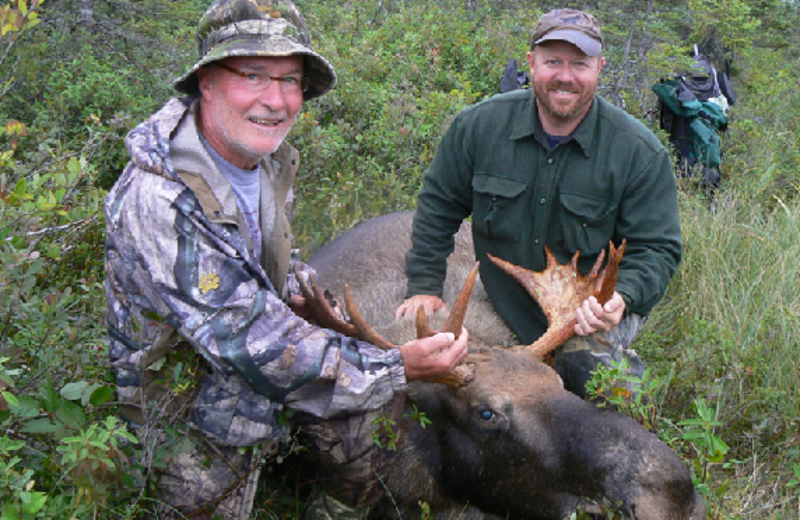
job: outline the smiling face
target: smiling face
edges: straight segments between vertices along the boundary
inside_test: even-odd
[[[604,58],[597,56],[591,57],[586,55],[576,46],[565,41],[553,40],[538,45],[526,55],[530,65],[531,81],[537,100],[538,112],[545,130],[549,135],[568,136],[579,124],[591,108],[593,97],[596,92],[600,72],[605,62]]]
[[[286,89],[283,81],[271,81],[264,89],[254,89],[246,77],[240,76],[235,70],[249,75],[278,78],[303,78],[303,58],[298,56],[285,57],[234,57],[223,60],[224,67],[211,64],[198,70],[199,87],[202,96],[198,126],[205,139],[222,157],[235,166],[246,169],[253,169],[261,158],[276,151],[291,128],[302,106],[303,92]]]

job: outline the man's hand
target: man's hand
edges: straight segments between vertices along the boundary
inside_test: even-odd
[[[415,318],[417,313],[418,308],[423,307],[426,316],[430,316],[436,311],[440,309],[446,310],[446,306],[442,299],[436,296],[430,295],[416,295],[405,300],[403,304],[396,310],[396,318],[406,317]]]
[[[408,342],[400,347],[401,354],[403,358],[406,377],[409,380],[431,377],[443,374],[451,370],[463,360],[467,353],[468,332],[463,328],[457,340],[452,333],[438,333],[433,336]]]
[[[311,317],[309,309],[307,305],[306,298],[300,295],[291,295],[288,304],[291,310],[298,316],[302,318],[307,320]]]
[[[585,300],[576,312],[577,316],[577,323],[574,330],[577,335],[584,336],[591,334],[599,330],[603,330],[608,331],[620,322],[624,313],[626,307],[623,297],[615,291],[610,300],[601,306],[594,296],[592,296]]]

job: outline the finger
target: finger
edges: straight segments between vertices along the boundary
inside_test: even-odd
[[[591,326],[587,320],[587,313],[582,307],[577,309],[576,314],[576,321],[575,332],[579,335],[587,335],[592,333],[596,330]]]
[[[591,297],[584,302],[583,306],[585,318],[587,323],[594,328],[601,326],[604,322],[602,318],[605,313],[602,307],[593,296]]]
[[[467,353],[467,343],[468,335],[462,330],[462,334],[459,335],[458,339],[439,351],[438,356],[443,366],[450,370],[459,364],[463,360]]]
[[[598,318],[605,313],[603,306],[598,303],[597,299],[593,296],[591,296],[584,302],[590,311],[593,316]]]
[[[440,351],[449,347],[454,343],[456,338],[454,334],[450,332],[439,332],[431,337],[433,346]]]
[[[469,334],[467,330],[462,327],[461,332],[456,342],[458,344],[459,352],[456,364],[461,363],[468,354],[468,344]]]
[[[608,313],[614,313],[619,312],[624,309],[625,302],[622,298],[618,296],[618,293],[615,293],[613,297],[603,306],[604,310]]]

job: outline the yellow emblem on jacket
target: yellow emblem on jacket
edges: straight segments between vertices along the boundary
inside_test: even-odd
[[[220,287],[220,281],[218,275],[214,273],[208,273],[210,274],[201,276],[198,287],[203,294]]]

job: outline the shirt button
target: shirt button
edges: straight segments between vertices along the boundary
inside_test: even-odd
[[[588,224],[584,222],[583,224],[582,222],[582,227],[585,228],[589,227],[588,226]]]
[[[534,244],[537,245],[541,242],[540,241],[537,237],[537,239],[534,239]]]
[[[546,198],[541,198],[539,201],[540,205],[545,205],[546,203]]]
[[[550,165],[554,164],[554,159],[552,157],[547,159],[547,163]]]

